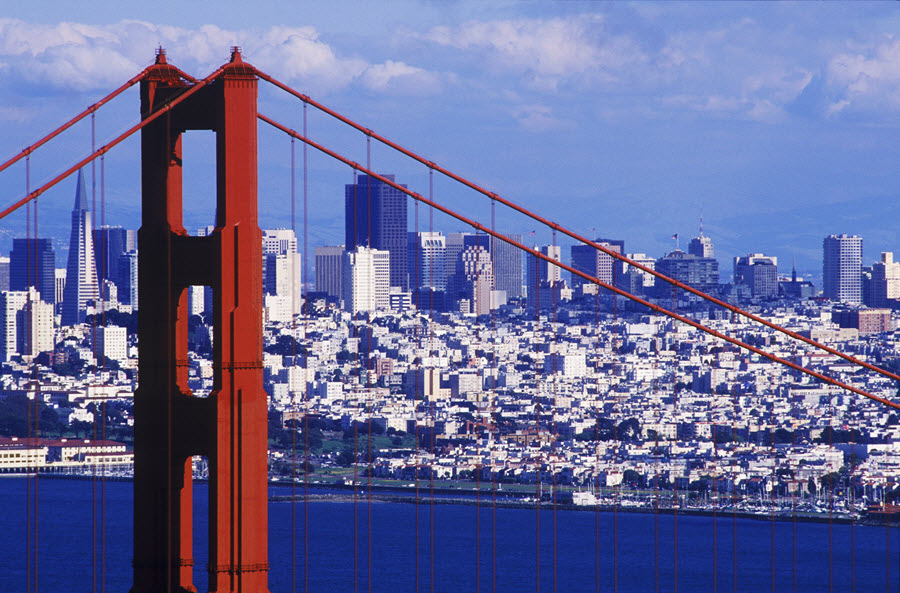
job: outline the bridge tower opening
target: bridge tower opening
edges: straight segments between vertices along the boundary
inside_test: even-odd
[[[191,456],[204,454],[209,460],[209,590],[220,592],[267,592],[267,404],[262,382],[261,237],[257,214],[257,79],[255,68],[243,62],[239,48],[233,48],[230,62],[215,72],[198,91],[171,107],[169,102],[200,83],[169,64],[162,49],[140,85],[142,119],[164,110],[168,111],[141,129],[142,173],[142,225],[139,231],[139,386],[135,393],[134,584],[131,592],[196,591],[193,581],[192,483]],[[190,130],[212,130],[216,136],[216,228],[207,236],[190,236],[182,225],[182,134]],[[213,351],[214,389],[208,398],[194,397],[188,386],[188,288],[199,285],[211,287],[213,296]]]

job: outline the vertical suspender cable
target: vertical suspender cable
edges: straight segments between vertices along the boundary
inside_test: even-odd
[[[366,445],[367,502],[367,593],[372,593],[373,577],[372,572],[373,564],[372,497],[372,472],[373,468],[372,445],[372,417],[374,405],[372,398],[372,387],[370,383],[369,365],[371,364],[372,332],[371,328],[367,323],[365,327],[366,335],[366,354],[364,370],[366,378]],[[371,194],[373,180],[369,177],[367,185],[368,214],[367,219],[369,227],[369,235],[370,247],[372,240],[372,221],[373,215]],[[367,169],[371,171],[371,137],[366,136],[366,147]],[[382,208],[385,203],[382,198]],[[390,287],[390,279],[388,283]]]
[[[497,348],[497,332],[494,309],[491,307],[491,389],[489,395],[489,422],[488,431],[489,458],[491,482],[491,592],[496,593],[496,511],[497,469],[495,465],[495,458],[494,453],[496,446],[496,438],[498,434],[495,420],[496,384],[498,371],[497,364],[498,355]],[[492,269],[495,271],[496,251],[500,244],[492,238],[491,253]],[[491,224],[492,230],[496,230],[496,203],[492,199],[491,206]],[[497,275],[494,271],[495,285]]]
[[[291,428],[291,592],[296,593],[297,548],[296,535],[296,486],[297,478],[296,423],[292,423]],[[292,286],[289,292],[291,299],[291,342],[293,359],[292,364],[296,367],[296,322],[294,305],[296,301],[293,297],[297,289],[296,278],[292,275],[295,268],[293,258],[288,261]],[[295,139],[291,136],[290,149],[290,204],[291,230],[296,241],[295,216]],[[308,421],[304,413],[304,437],[308,431]],[[308,485],[308,476],[304,470],[304,483]],[[292,409],[296,411],[296,406],[292,401]],[[308,460],[308,451],[306,451],[305,460]],[[304,497],[304,505],[308,498]],[[291,258],[296,257],[292,253]],[[296,419],[296,413],[292,416]]]
[[[92,531],[93,553],[92,575],[93,579],[93,592],[98,591],[98,567],[100,562],[99,555],[98,528],[99,520],[97,466],[95,465],[91,468],[92,480]],[[95,216],[96,210],[96,160],[91,160],[91,227],[90,231],[93,237],[96,224]],[[98,358],[96,332],[96,314],[91,320],[91,351],[96,361]],[[91,153],[95,151],[96,132],[95,125],[95,113],[91,113]],[[98,437],[98,416],[96,403],[94,406],[93,429],[93,438],[95,442]],[[78,295],[80,300],[80,291],[76,291]],[[98,290],[100,288],[98,279]],[[96,264],[96,259],[92,263]],[[76,279],[77,283],[81,279]]]
[[[435,484],[434,480],[435,466],[435,441],[436,411],[433,400],[427,403],[430,410],[430,425],[427,432],[429,440],[430,457],[429,480],[430,497],[429,518],[429,544],[430,556],[429,560],[430,564],[429,570],[430,574],[430,592],[434,593],[435,589]],[[433,201],[434,190],[433,181],[433,170],[429,169],[429,198]],[[433,328],[433,319],[431,324]],[[433,339],[433,333],[430,340]]]
[[[799,481],[799,461],[796,467],[791,469],[796,473],[791,477],[794,481],[795,490],[792,502],[792,511],[791,515],[792,523],[792,592],[797,593],[798,588],[797,573],[797,542],[797,499],[802,492],[802,487]],[[790,398],[791,412],[791,431],[792,449],[796,447],[796,429],[797,425],[796,408],[795,402],[793,397]],[[792,341],[793,358],[796,358],[796,341]],[[795,378],[795,373],[791,372],[790,379],[792,385]]]
[[[732,461],[730,465],[730,471],[726,483],[726,488],[731,488],[732,522],[732,573],[733,589],[734,593],[738,593],[739,588],[738,579],[738,541],[737,532],[738,528],[737,515],[737,488],[736,480],[737,468]],[[738,387],[736,381],[732,386],[733,402],[731,440],[729,446],[732,460],[735,454],[736,428],[739,408],[738,403]]]
[[[676,479],[673,483],[673,504],[672,508],[673,542],[673,591],[677,593],[678,589],[678,498],[677,475]],[[677,332],[678,326],[673,321],[673,341],[672,345],[673,355],[672,360],[673,382],[673,417],[678,418],[678,386],[677,379],[678,357],[678,347]],[[678,287],[673,285],[673,311],[677,311],[677,297]]]
[[[654,592],[659,593],[660,589],[660,564],[659,541],[659,484],[660,462],[658,456],[655,456],[654,465],[654,476],[653,480],[654,502],[653,506],[654,514]],[[654,345],[654,360],[652,384],[653,393],[655,398],[660,399],[659,380],[658,376],[659,368],[659,359],[661,346],[660,327],[658,316],[656,316],[657,324]],[[661,418],[662,410],[662,405],[659,404],[658,410],[657,424]],[[656,443],[658,448],[658,434],[657,432]]]
[[[308,356],[309,352],[309,345],[307,341],[309,317],[308,290],[307,285],[309,281],[308,272],[309,260],[308,237],[308,146],[304,143],[302,147],[303,179],[303,224],[304,250],[302,255],[303,267],[303,273],[301,277],[301,304],[307,308],[304,317],[304,349],[303,354],[304,368],[308,370],[309,366]],[[308,480],[305,484],[304,501],[304,591],[309,592],[309,570],[310,566],[309,555],[309,485]],[[303,103],[303,134],[308,138],[307,125],[307,104]],[[307,407],[309,402],[308,381],[305,381]],[[308,453],[309,446],[308,429],[305,444]]]
[[[104,468],[101,479],[100,524],[101,571],[101,593],[105,593],[106,589],[106,513],[106,464]],[[101,235],[105,222],[105,153],[100,160],[100,183],[101,219]],[[107,418],[106,401],[101,402],[102,425],[102,440],[104,445],[106,444],[107,432],[106,422]],[[103,276],[108,276],[108,271],[104,268],[109,265],[107,258],[106,240],[104,240],[104,251],[102,255],[104,266]],[[101,311],[104,328],[106,323],[105,316],[105,307],[102,303],[102,294],[101,296]]]
[[[358,499],[359,449],[358,420],[351,420],[353,439],[353,503],[354,531],[353,535],[354,547],[354,564],[353,587],[354,593],[358,593],[359,569],[359,552]],[[357,237],[356,227],[359,223],[357,215],[357,183],[358,179],[355,168],[353,174],[353,187],[354,233],[353,239],[355,244]],[[355,398],[354,405],[358,410],[360,381],[359,372],[359,361],[360,353],[358,335],[357,332],[357,350],[355,358],[356,364],[357,380],[355,384]],[[355,249],[358,257],[360,252],[358,244]],[[351,319],[351,325],[356,331],[356,326]]]
[[[37,470],[35,466],[35,474],[34,485],[30,474],[26,478],[26,591],[37,593],[38,580],[37,569],[38,544],[37,533]],[[31,269],[31,251],[28,246],[31,233],[31,207],[30,202],[26,209],[26,278]],[[34,447],[36,435],[34,431],[33,417],[37,403],[36,400],[28,403],[27,411],[29,446]],[[30,155],[26,160],[26,196],[30,191]]]
[[[479,411],[476,406],[476,415],[473,415],[472,434],[475,439],[475,539],[475,561],[474,572],[476,593],[480,593],[480,512],[481,508],[480,489],[481,454],[478,435],[478,419],[481,417],[477,415]],[[482,271],[480,259],[480,234],[476,228],[475,243],[476,255],[474,263],[474,285],[472,293],[472,306],[471,310],[475,315],[475,348],[470,354],[470,365],[481,344],[482,335],[479,330],[478,315],[482,305],[481,300],[483,296],[480,292]]]
[[[420,353],[422,349],[422,337],[419,326],[419,316],[421,309],[421,303],[419,299],[420,289],[423,283],[420,279],[420,258],[421,254],[419,232],[418,201],[414,201],[415,206],[414,233],[414,244],[416,251],[414,258],[415,266],[414,280],[411,284],[413,305],[416,313],[413,338]],[[414,525],[415,529],[413,555],[415,578],[415,591],[419,591],[419,562],[418,558],[419,538],[419,499],[418,476],[418,438],[414,450],[414,472],[415,500],[413,509],[414,515]],[[424,365],[420,361],[418,366],[414,363],[418,357],[414,356],[410,367],[413,373],[413,381],[412,390],[414,434],[418,436],[417,402],[419,387],[419,374]]]
[[[37,593],[39,572],[38,573],[39,517],[39,472],[36,470],[34,488],[34,515],[35,567],[34,571],[35,579],[35,593]],[[35,382],[34,389],[34,409],[35,437],[40,440],[40,419],[41,403],[40,384],[37,380],[37,365],[32,361]],[[32,280],[37,286],[37,267],[38,219],[38,201],[34,201],[34,235],[35,257],[31,260],[36,269]],[[35,336],[34,328],[30,327],[25,343],[32,342]],[[34,304],[29,297],[29,307],[33,310]],[[34,349],[34,343],[29,344]]]
[[[714,430],[711,430],[713,456],[712,479],[712,538],[712,569],[713,593],[718,593],[718,508],[719,504],[718,489],[718,471],[719,470],[717,440],[715,437]],[[716,351],[718,347],[715,341],[711,341],[712,353],[716,358]],[[715,369],[718,370],[718,359],[714,358],[715,362]],[[711,422],[709,427],[714,428],[714,424]],[[707,492],[711,489],[707,486]]]

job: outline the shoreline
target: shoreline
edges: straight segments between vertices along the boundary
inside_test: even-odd
[[[269,502],[327,501],[342,502],[371,502],[431,505],[458,505],[527,510],[560,510],[582,512],[677,515],[702,517],[746,519],[760,521],[819,523],[889,527],[897,526],[898,522],[864,516],[853,517],[845,513],[834,514],[822,513],[749,512],[740,510],[688,507],[684,508],[658,507],[642,504],[624,506],[600,503],[588,505],[546,501],[523,500],[531,494],[523,492],[519,497],[515,491],[503,491],[502,498],[491,496],[499,491],[483,491],[479,494],[474,490],[440,487],[421,487],[417,489],[406,486],[372,485],[370,492],[368,484],[353,485],[274,481],[269,479],[268,487],[280,489],[306,489],[320,492],[284,494],[269,494]],[[59,480],[106,480],[120,482],[133,482],[133,476],[115,476],[42,473],[38,474],[6,473],[2,477],[24,477]],[[194,482],[205,483],[208,479],[194,478]],[[358,490],[360,494],[353,496],[353,492]]]

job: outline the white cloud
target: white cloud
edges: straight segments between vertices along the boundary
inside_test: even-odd
[[[471,21],[454,27],[442,26],[435,27],[421,37],[438,45],[483,53],[496,69],[528,74],[531,86],[541,90],[555,91],[561,83],[583,76],[594,77],[608,81],[617,80],[625,69],[647,60],[639,43],[627,35],[614,34],[604,29],[604,16],[592,14],[569,18],[501,20],[486,22]]]
[[[100,90],[111,89],[136,74],[153,60],[155,49],[160,45],[167,50],[169,61],[191,75],[201,77],[227,60],[231,45],[241,46],[246,60],[271,75],[292,84],[301,84],[305,92],[338,89],[357,83],[379,92],[409,91],[413,89],[433,89],[439,84],[437,75],[420,68],[397,61],[373,64],[359,57],[341,55],[320,38],[315,28],[275,26],[264,30],[227,30],[212,24],[192,29],[153,24],[140,21],[123,21],[109,25],[89,25],[74,23],[39,25],[11,19],[0,19],[0,61],[7,63],[6,78],[17,77],[48,90]]]
[[[544,132],[562,127],[562,122],[553,115],[551,107],[544,105],[523,105],[514,109],[512,113],[513,117],[518,121],[521,126],[527,130],[535,132]]]
[[[861,48],[854,52],[845,52],[837,55],[829,62],[827,70],[827,80],[830,87],[840,97],[829,106],[829,113],[833,114],[851,109],[867,110],[888,108],[895,109],[900,107],[900,39],[887,38],[867,47]]]
[[[377,91],[384,91],[391,90],[408,94],[426,95],[438,92],[441,86],[439,78],[434,74],[420,68],[409,65],[403,62],[388,61],[383,64],[372,65],[362,74],[362,82],[367,88]]]

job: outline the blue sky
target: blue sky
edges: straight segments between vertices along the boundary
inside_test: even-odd
[[[626,239],[626,249],[659,257],[672,248],[671,234],[687,239],[697,233],[702,209],[704,232],[713,239],[725,277],[730,275],[731,257],[756,251],[778,256],[781,270],[788,273],[794,254],[801,272],[821,274],[821,238],[834,232],[863,235],[866,264],[886,250],[898,251],[900,82],[900,9],[894,4],[491,2],[288,2],[156,2],[144,9],[117,2],[92,2],[90,11],[75,2],[36,2],[4,7],[0,20],[0,148],[5,159],[113,89],[151,62],[157,45],[165,46],[171,62],[199,77],[227,60],[229,45],[241,45],[247,62],[444,166],[581,233]],[[348,169],[309,155],[309,245],[341,242],[343,185],[353,178]],[[264,226],[290,225],[290,143],[268,130],[260,129],[260,212]],[[132,141],[109,155],[105,165],[106,222],[138,227],[138,145]],[[186,139],[187,227],[202,225],[212,216],[211,135],[198,133]],[[32,181],[46,179],[87,153],[90,131],[84,124],[32,158]],[[41,227],[64,242],[75,178],[42,199]],[[366,141],[309,112],[310,135],[364,162]],[[137,98],[131,91],[97,115],[98,145],[137,120]],[[373,146],[372,166],[427,194],[427,171]],[[435,197],[490,222],[490,206],[444,180],[435,181]],[[266,88],[260,94],[260,110],[299,129],[301,109],[283,95]],[[496,227],[550,242],[550,233],[497,209]],[[24,167],[3,172],[1,203],[11,203],[24,192]],[[0,223],[0,251],[11,234],[22,235],[22,222]],[[463,230],[460,225],[437,216],[435,229]],[[427,212],[420,209],[420,228],[428,228]]]

